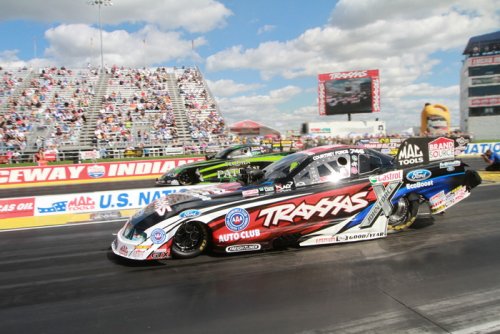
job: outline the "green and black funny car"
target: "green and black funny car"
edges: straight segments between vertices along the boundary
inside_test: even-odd
[[[289,151],[274,152],[269,148],[257,145],[237,145],[226,148],[211,156],[207,156],[205,161],[199,161],[179,166],[168,171],[156,180],[156,186],[177,185],[190,185],[202,182],[227,182],[236,180],[240,174],[241,171],[250,168],[262,169],[274,162],[293,152]]]

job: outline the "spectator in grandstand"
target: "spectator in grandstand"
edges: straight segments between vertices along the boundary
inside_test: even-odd
[[[17,150],[16,150],[14,151],[13,151],[11,155],[10,162],[16,164],[20,162],[21,157],[21,153]]]
[[[58,137],[63,135],[63,131],[62,131],[61,127],[57,127],[56,130],[55,135],[58,136]]]
[[[40,136],[38,136],[35,142],[36,149],[38,150],[44,146],[44,138]]]
[[[41,147],[37,153],[35,153],[34,159],[38,166],[42,166],[46,164],[45,155],[45,149]]]
[[[99,157],[102,159],[104,159],[108,157],[108,155],[106,147],[102,146],[101,146],[99,150]]]
[[[487,171],[500,171],[500,153],[498,152],[492,152],[489,148],[483,155],[482,153],[482,157],[487,164],[488,164],[485,169]]]
[[[12,150],[8,150],[5,155],[6,160],[7,158],[7,163],[11,164],[12,162],[13,151]]]

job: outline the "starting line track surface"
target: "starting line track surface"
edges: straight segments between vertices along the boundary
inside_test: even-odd
[[[78,223],[90,223],[109,222],[110,220],[105,220],[92,217],[92,213],[85,213],[81,214],[67,214],[38,217],[37,216],[5,219],[0,220],[0,231],[19,229],[33,228],[57,226],[70,225]],[[124,220],[134,214],[136,210],[120,210],[121,219]]]

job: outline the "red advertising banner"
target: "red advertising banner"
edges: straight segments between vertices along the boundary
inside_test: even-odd
[[[0,219],[11,218],[26,217],[33,216],[34,214],[35,199],[32,197],[27,198],[18,198],[2,200],[0,198]]]
[[[495,106],[500,105],[500,96],[496,96],[496,97],[473,98],[469,99],[469,106],[472,107],[491,106]]]
[[[30,167],[0,168],[0,187],[4,185],[31,184],[53,182],[85,180],[102,179],[101,180],[128,177],[132,177],[162,174],[175,167],[188,163],[205,159],[201,157],[185,159],[150,160],[119,162],[88,163],[69,165],[62,165]]]
[[[473,66],[490,65],[500,64],[500,56],[498,55],[491,55],[493,56],[473,57],[472,57],[468,59],[469,63],[469,66]]]
[[[380,112],[380,85],[379,70],[358,70],[360,71],[341,72],[321,74],[318,75],[318,93],[319,97],[318,102],[320,115],[328,115]]]
[[[45,153],[44,154],[44,159],[47,161],[56,161],[56,153],[51,152],[47,152]]]

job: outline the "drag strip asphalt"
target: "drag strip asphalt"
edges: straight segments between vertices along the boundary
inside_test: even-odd
[[[173,260],[154,263],[133,263],[119,260],[110,252],[109,247],[122,222],[68,226],[57,228],[0,232],[0,322],[4,333],[302,333],[402,333],[415,332],[438,333],[462,333],[500,331],[500,221],[498,213],[500,185],[494,184],[475,188],[471,196],[431,222],[421,220],[420,227],[390,235],[384,239],[347,244],[228,256],[210,254],[187,260]]]

